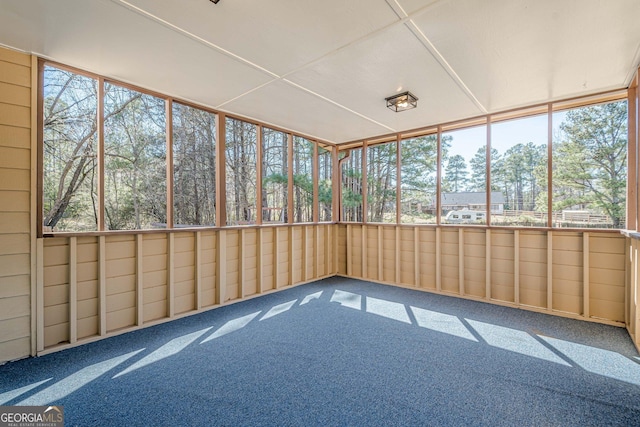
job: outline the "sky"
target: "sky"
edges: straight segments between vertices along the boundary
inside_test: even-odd
[[[547,143],[547,114],[534,116],[492,124],[491,137],[491,146],[501,154],[514,145],[531,142],[538,145]],[[443,133],[443,136],[449,135],[453,137],[449,151],[449,155],[462,155],[468,164],[479,148],[486,144],[486,126],[479,126]],[[567,112],[558,112],[553,114],[553,133],[556,133]]]

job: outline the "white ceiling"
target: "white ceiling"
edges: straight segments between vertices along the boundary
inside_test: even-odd
[[[627,87],[640,61],[640,1],[636,0],[286,0],[221,0],[217,5],[207,0],[1,0],[0,5],[0,44],[190,101],[333,142],[340,143],[553,100]],[[397,114],[385,108],[384,98],[402,90],[410,90],[420,99],[418,108]]]

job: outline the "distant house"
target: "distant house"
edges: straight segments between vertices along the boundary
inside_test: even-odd
[[[486,192],[465,192],[449,193],[443,192],[441,195],[441,206],[445,214],[446,213],[455,210],[469,210],[482,211],[486,210]],[[499,191],[493,191],[491,194],[491,213],[496,214],[502,214],[504,209],[505,199],[503,193]]]

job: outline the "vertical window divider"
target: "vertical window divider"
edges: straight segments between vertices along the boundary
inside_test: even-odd
[[[339,184],[338,186],[339,214],[338,221],[344,221],[344,214],[342,206],[342,163],[350,157],[351,151],[350,149],[346,149],[346,154],[343,158],[338,160],[337,164],[338,172],[338,180]],[[337,153],[336,154],[336,158],[338,158]]]
[[[30,293],[30,303],[31,314],[29,323],[30,339],[30,356],[36,356],[38,349],[38,336],[40,331],[37,326],[38,322],[37,318],[41,317],[42,313],[38,311],[38,283],[37,279],[38,273],[38,240],[43,234],[42,220],[43,212],[44,169],[39,165],[44,156],[43,137],[43,126],[39,117],[43,117],[44,97],[44,82],[43,63],[41,59],[31,55],[31,89],[30,98],[31,106],[30,117],[32,125],[30,131],[30,157],[29,161],[30,171],[29,226],[30,233],[29,237],[30,255],[30,275],[28,286]]]
[[[547,226],[552,229],[553,225],[553,191],[552,180],[553,158],[553,110],[552,105],[550,102],[547,107],[548,125],[547,157],[548,155],[547,172],[547,209],[548,213]]]
[[[287,207],[287,223],[290,224],[294,223],[293,218],[294,211],[293,207],[294,201],[293,187],[294,189],[293,182],[293,136],[291,133],[287,133],[287,140],[288,154],[287,158],[288,164],[288,172],[287,170],[288,178]]]
[[[491,226],[491,202],[492,204],[491,195],[491,151],[491,123],[492,115],[487,115],[486,126],[487,130],[486,137],[486,174],[485,178],[486,202],[486,226]]]
[[[319,183],[318,185],[319,177],[319,165],[318,146],[318,142],[314,140],[313,145],[312,175],[313,177],[313,193],[312,220],[315,224],[319,222]]]
[[[36,140],[37,144],[36,165],[37,170],[36,197],[36,237],[39,238],[43,237],[44,217],[44,127],[44,71],[45,61],[39,57],[38,61],[37,80],[38,85],[37,98],[37,112],[38,122]]]
[[[257,186],[256,193],[256,225],[262,225],[263,221],[263,208],[262,185],[263,163],[263,129],[262,125],[256,124],[256,156],[257,160],[256,171]]]
[[[216,178],[216,227],[222,227],[226,226],[226,162],[225,158],[226,140],[226,117],[224,113],[218,113],[216,116],[216,145],[215,149],[216,153],[216,172],[215,170]]]
[[[633,115],[629,114],[629,117],[632,117],[632,121],[634,132],[633,138],[627,143],[633,144],[635,148],[635,155],[633,161],[633,166],[635,170],[635,181],[632,183],[635,187],[635,198],[634,202],[636,206],[635,213],[635,218],[632,223],[634,227],[630,227],[628,223],[626,229],[640,230],[640,177],[638,176],[640,172],[640,89],[638,88],[640,84],[640,68],[639,66],[637,72],[633,80],[634,92],[634,96],[632,100],[630,100],[629,104],[633,104]],[[626,167],[629,168],[629,163]]]
[[[104,127],[105,123],[104,114],[105,92],[105,81],[103,77],[98,78],[97,115],[97,134],[98,138],[97,157],[97,174],[98,178],[97,193],[98,200],[97,221],[97,231],[105,231],[105,145]]]
[[[396,223],[398,226],[401,222],[401,159],[401,154],[402,142],[400,134],[397,134],[396,137]]]
[[[362,148],[362,159],[361,163],[362,175],[361,183],[362,197],[362,224],[366,224],[368,221],[368,183],[367,179],[368,159],[368,141],[364,140]]]
[[[637,182],[638,162],[637,153],[638,149],[637,144],[637,138],[638,130],[636,126],[637,122],[637,107],[636,103],[637,95],[637,76],[633,79],[628,91],[628,131],[629,135],[627,147],[627,209],[626,228],[632,230],[638,230],[637,221],[638,208],[637,203],[637,194],[638,186]]]
[[[635,139],[632,143],[636,146],[636,155],[634,161],[635,161],[636,171],[636,224],[635,230],[640,230],[640,178],[638,175],[640,172],[640,89],[637,87],[640,86],[640,68],[639,66],[634,80],[635,82],[635,96],[633,100],[635,114],[633,119],[634,121]]]
[[[332,222],[339,222],[341,219],[341,211],[340,207],[341,201],[341,173],[340,164],[337,147],[331,147],[332,165],[332,172],[331,170],[332,178]]]
[[[173,229],[174,223],[173,213],[174,201],[174,172],[173,149],[173,99],[168,97],[165,101],[165,113],[166,143],[166,178],[167,182],[166,187],[167,188],[166,207],[166,229]]]
[[[441,213],[442,205],[441,207],[442,173],[442,149],[441,145],[442,141],[442,127],[440,124],[437,128],[437,161],[436,184],[436,224],[437,226],[441,225]]]

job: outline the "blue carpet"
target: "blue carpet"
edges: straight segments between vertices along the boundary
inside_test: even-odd
[[[640,426],[640,358],[624,329],[355,280],[335,277],[42,357],[23,360],[0,366],[0,405],[64,405],[67,426],[335,426],[574,426]]]

